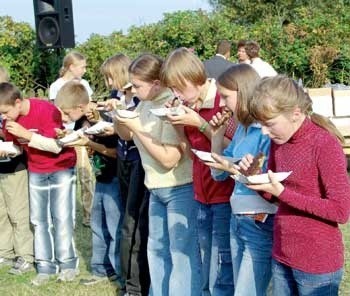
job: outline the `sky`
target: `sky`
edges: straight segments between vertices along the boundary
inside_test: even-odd
[[[139,26],[150,23],[154,23],[162,19],[164,13],[182,10],[196,10],[200,9],[209,11],[210,7],[207,0],[72,0],[73,6],[73,14],[75,35],[76,42],[81,43],[87,40],[92,33],[96,33],[102,35],[108,35],[114,31],[122,30],[125,34],[132,25]],[[0,4],[0,16],[9,15],[17,22],[28,22],[34,29],[34,15],[33,0],[7,0]]]

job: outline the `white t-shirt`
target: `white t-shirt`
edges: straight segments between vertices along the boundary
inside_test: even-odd
[[[70,80],[66,80],[61,77],[54,82],[50,85],[49,92],[49,99],[53,101],[56,97],[58,92],[65,83],[69,81]],[[93,93],[93,92],[87,80],[83,79],[81,79],[80,82],[86,89],[90,98]]]
[[[261,78],[265,77],[269,77],[276,76],[277,74],[277,73],[271,65],[264,61],[260,58],[254,58],[250,65],[254,68]]]

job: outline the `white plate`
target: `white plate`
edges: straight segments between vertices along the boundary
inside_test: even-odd
[[[168,114],[175,116],[177,115],[181,115],[185,114],[185,110],[181,108],[177,107],[171,107],[169,108],[162,108],[150,109],[150,112],[157,116],[162,117],[166,116]]]
[[[93,135],[103,133],[105,128],[114,126],[113,125],[113,123],[105,121],[99,121],[99,122],[92,126],[88,128],[84,131],[86,134],[90,134]]]
[[[61,145],[73,142],[79,139],[81,134],[83,133],[86,128],[82,128],[80,129],[72,132],[65,136],[65,137],[58,139],[58,141]]]
[[[14,143],[9,141],[5,142],[2,142],[1,140],[0,145],[0,151],[6,152],[8,154],[17,154],[19,151],[17,147],[13,144]]]
[[[265,174],[253,175],[253,176],[235,175],[230,176],[237,181],[241,183],[248,184],[266,184],[270,183],[270,180],[267,173],[263,173]],[[292,172],[293,171],[288,171],[290,172],[278,172],[274,173],[275,176],[279,182],[280,182],[286,179]]]
[[[121,109],[117,109],[116,111],[115,109],[116,114],[120,117],[125,118],[130,118],[130,119],[138,117],[140,115],[137,112],[133,111],[125,110]]]
[[[191,149],[194,154],[203,161],[206,162],[216,162],[211,155],[211,153],[209,152],[202,151],[194,149]],[[221,155],[221,157],[227,160],[232,163],[236,163],[240,161],[242,159],[240,158],[235,158]]]

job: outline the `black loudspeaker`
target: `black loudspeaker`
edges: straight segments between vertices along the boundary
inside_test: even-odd
[[[72,0],[33,0],[34,6],[35,21],[37,41],[38,48],[75,48],[74,24],[73,19]]]

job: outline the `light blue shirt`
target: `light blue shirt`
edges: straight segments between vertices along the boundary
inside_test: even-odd
[[[261,125],[257,123],[252,123],[246,130],[243,125],[239,124],[236,130],[231,142],[227,148],[223,151],[223,155],[237,158],[241,158],[248,154],[248,153],[254,156],[261,152],[266,156],[263,166],[263,172],[265,172],[267,168],[267,163],[270,147],[270,138],[267,136],[262,134],[261,129]],[[236,182],[230,200],[233,213],[275,213],[277,208],[276,206],[263,199],[257,192],[248,188],[243,184],[239,182]],[[215,180],[223,181],[230,175],[226,172],[216,170],[212,170],[212,175]]]

